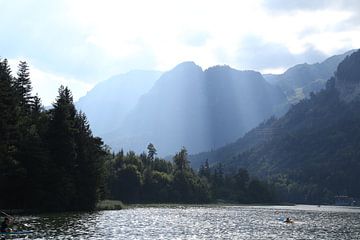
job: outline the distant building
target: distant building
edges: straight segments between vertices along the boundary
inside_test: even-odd
[[[356,202],[354,199],[354,198],[344,195],[338,195],[340,196],[335,196],[335,205],[340,206],[355,206]]]

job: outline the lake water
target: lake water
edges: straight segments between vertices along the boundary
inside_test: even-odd
[[[34,234],[28,236],[29,239],[146,239],[268,239],[335,239],[360,239],[360,209],[351,207],[317,206],[300,205],[294,206],[179,206],[165,207],[145,207],[114,211],[102,211],[93,213],[71,214],[61,214],[19,217],[20,223],[26,224],[31,229],[35,230]],[[290,217],[295,220],[293,224],[287,224],[280,220],[285,217]]]

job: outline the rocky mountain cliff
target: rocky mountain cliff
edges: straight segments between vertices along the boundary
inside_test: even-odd
[[[91,125],[91,127],[94,133],[101,136],[105,133],[110,132],[115,129],[118,128],[125,117],[134,107],[141,96],[149,91],[161,74],[161,72],[136,70],[127,73],[114,76],[107,80],[97,85],[76,103],[76,107],[86,113],[88,119]]]
[[[183,146],[193,153],[219,147],[231,142],[264,120],[272,115],[279,115],[285,112],[287,108],[287,102],[283,93],[277,88],[266,82],[260,73],[253,71],[239,71],[226,66],[215,66],[204,71],[192,61],[180,64],[170,71],[163,74],[151,90],[140,99],[133,111],[129,114],[121,127],[112,133],[103,136],[105,141],[113,147],[143,151],[150,141],[155,145],[161,155],[172,154]]]
[[[214,151],[191,156],[192,165],[197,166],[206,159],[214,166],[221,163],[225,171],[232,171],[240,167],[248,169],[251,173],[263,178],[269,179],[285,201],[313,203],[333,203],[334,195],[348,195],[359,198],[360,192],[358,185],[360,181],[360,97],[360,51],[357,51],[340,63],[334,76],[328,80],[325,89],[316,94],[311,94],[310,98],[301,101],[295,105],[280,119],[272,118],[251,131],[234,143]]]

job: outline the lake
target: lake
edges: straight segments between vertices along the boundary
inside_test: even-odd
[[[360,208],[347,207],[298,205],[293,206],[190,206],[174,205],[166,207],[141,207],[115,211],[101,211],[93,213],[76,213],[30,216],[23,216],[18,218],[19,223],[27,224],[30,229],[36,230],[34,234],[28,236],[29,239],[151,239],[274,239],[337,239],[360,239]],[[294,220],[294,224],[287,224],[281,220],[287,216]]]

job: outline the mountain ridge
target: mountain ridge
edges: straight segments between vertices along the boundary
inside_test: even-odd
[[[189,156],[193,166],[198,166],[206,160],[213,166],[221,163],[226,171],[232,171],[240,167],[248,169],[250,173],[269,180],[284,201],[307,203],[332,203],[335,195],[348,195],[359,198],[360,192],[357,185],[360,181],[359,170],[360,172],[360,144],[360,114],[358,110],[360,106],[358,87],[360,89],[360,51],[357,51],[340,63],[334,76],[327,81],[326,88],[293,106],[286,114],[278,119],[272,118],[257,127],[235,142],[215,151]],[[352,98],[347,98],[345,94],[350,94]],[[341,89],[346,89],[342,96]],[[346,92],[352,88],[352,92]],[[356,85],[356,90],[352,87]]]
[[[122,137],[128,140],[115,140],[119,143],[114,143],[109,135],[103,138],[112,145],[123,146],[129,144],[125,149],[132,149],[136,151],[142,151],[150,141],[165,155],[171,154],[183,146],[187,147],[190,152],[194,152],[221,145],[232,141],[244,133],[259,122],[273,114],[280,114],[286,107],[286,100],[281,91],[267,83],[259,72],[251,71],[241,71],[225,66],[215,66],[204,70],[192,62],[186,62],[178,65],[170,71],[163,74],[155,84],[152,89],[139,100],[136,107],[128,116],[121,130],[116,131],[122,133]],[[133,145],[129,142],[143,141],[142,143]],[[113,135],[121,136],[114,131]],[[157,109],[153,113],[150,109]]]
[[[318,92],[325,88],[326,81],[331,77],[332,77],[337,67],[341,61],[345,59],[345,57],[355,52],[357,50],[355,49],[345,52],[345,53],[332,56],[324,60],[324,61],[312,64],[305,63],[296,65],[287,69],[284,73],[280,74],[264,74],[264,78],[271,83],[281,88],[284,93],[286,94],[288,99],[291,104],[294,104],[305,98],[309,97],[311,92]]]
[[[85,112],[95,134],[99,135],[117,128],[125,117],[134,106],[138,99],[149,90],[162,73],[158,71],[138,70],[134,70],[127,73],[113,76],[108,79],[98,84],[90,91],[76,102],[76,107]]]
[[[272,105],[261,99],[274,97],[282,95],[280,86],[273,82],[271,86],[263,83],[264,77],[271,83],[271,77],[275,78],[283,76],[280,80],[288,84],[291,91],[298,91],[301,97],[290,102],[290,104],[309,97],[312,91],[316,92],[324,88],[325,81],[316,77],[330,75],[335,64],[354,49],[343,54],[330,57],[320,63],[312,64],[300,64],[290,68],[282,75],[262,75],[258,72],[251,70],[240,71],[227,65],[218,65],[210,67],[204,70],[193,61],[189,61],[178,64],[171,70],[163,73],[150,71],[143,71],[143,75],[130,77],[139,71],[134,71],[112,78],[99,84],[84,97],[77,102],[77,106],[86,113],[94,133],[101,136],[116,151],[123,148],[129,150],[133,147],[136,152],[142,152],[150,141],[158,147],[161,155],[161,147],[166,149],[164,155],[172,154],[184,145],[193,153],[215,149],[235,141],[262,121],[274,114],[279,117],[286,112],[289,101],[285,98]],[[157,136],[166,128],[175,134],[162,139]],[[165,122],[158,124],[159,119],[183,119],[183,122],[173,120],[173,125]],[[289,74],[301,73],[298,77],[290,83],[286,82]],[[238,75],[237,78],[250,79],[245,85],[235,81],[233,75]],[[174,81],[168,81],[172,74],[182,76],[182,80]],[[157,104],[153,103],[150,111],[146,105],[154,98],[159,98]],[[307,76],[310,71],[312,78],[297,82],[296,79]],[[164,142],[176,144],[176,149],[164,146]],[[139,115],[140,111],[146,112],[141,119],[133,115]],[[132,96],[124,97],[135,89],[137,93]],[[194,133],[202,138],[192,140]],[[190,119],[194,119],[193,127],[189,127]],[[144,83],[148,86],[142,89],[139,83]],[[325,66],[323,71],[319,71],[319,66]],[[164,104],[169,105],[163,109],[157,106],[164,106]],[[254,110],[242,111],[250,107]],[[172,142],[173,137],[179,141]],[[174,127],[180,131],[173,131]],[[166,94],[168,90],[172,94]],[[293,81],[296,85],[291,85]]]

